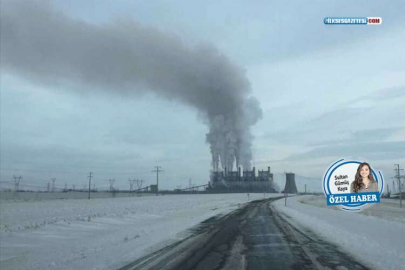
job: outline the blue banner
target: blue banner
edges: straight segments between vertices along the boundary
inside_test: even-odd
[[[329,25],[337,24],[344,25],[348,25],[352,24],[359,25],[367,25],[368,23],[368,18],[366,17],[325,17],[324,20],[324,24]]]
[[[362,203],[380,203],[380,193],[378,192],[368,192],[364,193],[353,193],[339,194],[327,195],[327,205],[348,205]]]

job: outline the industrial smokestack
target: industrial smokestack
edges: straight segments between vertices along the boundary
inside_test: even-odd
[[[292,193],[294,194],[298,192],[297,189],[295,181],[295,174],[293,173],[286,173],[286,182],[285,186],[284,193]]]

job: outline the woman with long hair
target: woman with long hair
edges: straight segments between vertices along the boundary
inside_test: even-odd
[[[372,192],[378,192],[378,184],[375,180],[373,176],[371,168],[369,164],[365,162],[364,162],[359,165],[357,172],[355,176],[355,180],[351,183],[350,188],[350,193]]]

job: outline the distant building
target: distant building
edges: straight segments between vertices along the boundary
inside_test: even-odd
[[[277,193],[276,189],[274,184],[273,175],[270,171],[270,166],[265,172],[264,170],[258,171],[258,176],[256,176],[256,170],[254,166],[251,171],[247,170],[243,170],[243,175],[239,166],[238,171],[228,171],[225,167],[225,171],[220,171],[212,172],[210,181],[209,186],[209,190],[216,191],[243,192],[260,192]]]
[[[157,185],[150,185],[150,192],[153,193],[157,193],[158,189]]]

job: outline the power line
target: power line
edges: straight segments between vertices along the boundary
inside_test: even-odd
[[[49,180],[35,180],[33,181],[27,180],[25,178],[24,183],[28,183],[41,184],[46,185]],[[9,182],[14,183],[14,181],[0,181],[0,183],[5,183]]]
[[[48,182],[41,185],[37,183],[33,182],[24,181],[19,184],[19,190],[20,190],[25,187],[30,187],[46,189],[49,182],[48,180]],[[15,183],[10,181],[0,181],[0,184],[3,185],[15,185]],[[61,187],[57,187],[55,184],[54,190],[60,190],[67,189],[67,184],[65,184],[65,188]]]
[[[34,181],[28,181],[24,180],[24,182],[21,182],[19,186],[20,188],[26,186],[42,188],[46,188],[49,181],[44,182]],[[0,184],[3,185],[15,185],[15,182],[13,181],[0,181]],[[57,185],[55,182],[55,190],[62,189],[67,185]],[[93,189],[95,185],[93,182]]]
[[[24,183],[20,183],[18,187],[18,191],[25,190],[31,188],[45,189],[45,191],[48,187],[48,185],[39,185],[29,184],[25,184],[25,181]],[[10,182],[0,182],[3,185],[15,186],[15,184]],[[54,188],[55,191],[59,190],[63,191],[63,190],[67,189],[67,185],[65,185],[65,188],[57,187]],[[49,190],[51,190],[50,186],[49,188]],[[50,185],[50,183],[48,184]]]

